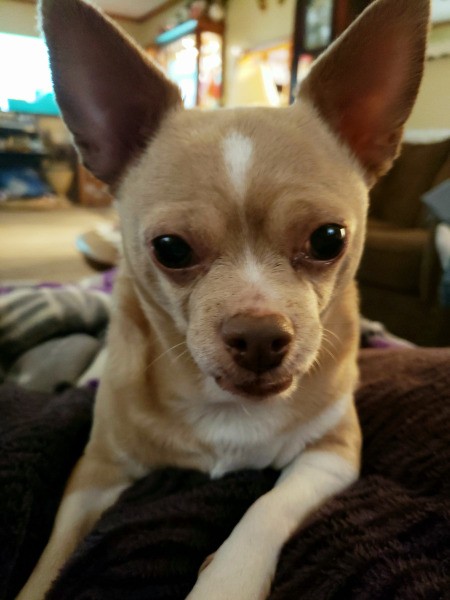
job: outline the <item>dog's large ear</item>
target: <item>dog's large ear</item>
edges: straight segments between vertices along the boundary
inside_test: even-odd
[[[106,17],[93,7],[80,0],[41,0],[41,24],[48,46],[56,97],[65,121],[71,131],[84,163],[97,177],[108,183],[116,183],[129,161],[139,153],[156,130],[166,112],[171,108],[182,105],[178,88],[166,79],[160,70],[151,64],[143,52]]]
[[[422,77],[430,8],[428,0],[376,0],[318,60],[300,87],[299,98],[309,100],[332,129],[350,148],[366,171],[368,184],[373,184],[375,180],[389,169],[398,151],[404,124],[412,109]]]

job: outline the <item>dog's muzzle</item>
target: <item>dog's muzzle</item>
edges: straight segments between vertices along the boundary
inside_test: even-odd
[[[236,394],[258,398],[279,394],[290,387],[294,376],[276,375],[275,370],[281,366],[292,344],[294,333],[292,323],[282,315],[278,314],[255,315],[250,313],[241,313],[226,319],[221,326],[220,333],[225,349],[239,369],[241,375],[238,380],[234,381],[222,376],[216,377],[217,384],[224,389]]]
[[[257,375],[265,373],[280,366],[290,347],[293,337],[293,327],[289,320],[278,314],[272,314],[261,316],[256,316],[244,313],[236,315],[224,321],[221,328],[221,336],[226,349],[236,364],[240,367]]]

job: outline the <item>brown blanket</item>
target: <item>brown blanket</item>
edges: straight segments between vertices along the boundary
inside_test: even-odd
[[[358,395],[358,407],[364,434],[363,472],[359,481],[343,494],[329,502],[284,547],[269,600],[334,600],[440,600],[450,599],[450,350],[368,350],[361,352],[361,385]],[[231,474],[215,482],[196,472],[167,470],[151,474],[131,487],[103,517],[91,535],[86,538],[53,587],[48,599],[118,600],[183,599],[194,582],[198,568],[207,554],[214,552],[251,503],[274,484],[277,473],[252,471]],[[74,389],[57,396],[44,396],[9,387],[0,389],[0,599],[11,600],[25,580],[46,541],[65,479],[89,435],[92,393]]]

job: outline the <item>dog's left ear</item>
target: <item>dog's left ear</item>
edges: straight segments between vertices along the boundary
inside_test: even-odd
[[[388,170],[397,154],[403,133],[403,127],[412,109],[422,77],[430,8],[430,0],[376,0],[318,60],[300,87],[299,98],[309,100],[331,128],[350,148],[365,170],[367,182],[371,185]]]
[[[181,98],[178,88],[165,77],[162,72],[151,63],[142,51],[105,16],[92,6],[81,0],[40,0],[41,25],[48,46],[54,86],[58,103],[65,121],[71,131],[84,163],[97,177],[110,184],[116,183],[128,164],[146,145],[169,110],[181,106]]]

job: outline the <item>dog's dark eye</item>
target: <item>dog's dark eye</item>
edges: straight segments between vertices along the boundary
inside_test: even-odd
[[[342,251],[345,243],[346,229],[340,225],[336,224],[326,224],[315,230],[310,237],[308,247],[308,256],[314,260],[323,261],[330,261],[338,257]]]
[[[156,238],[152,241],[155,256],[159,263],[165,267],[171,269],[184,269],[190,267],[194,262],[194,254],[192,249],[184,239],[175,235],[163,235]]]

